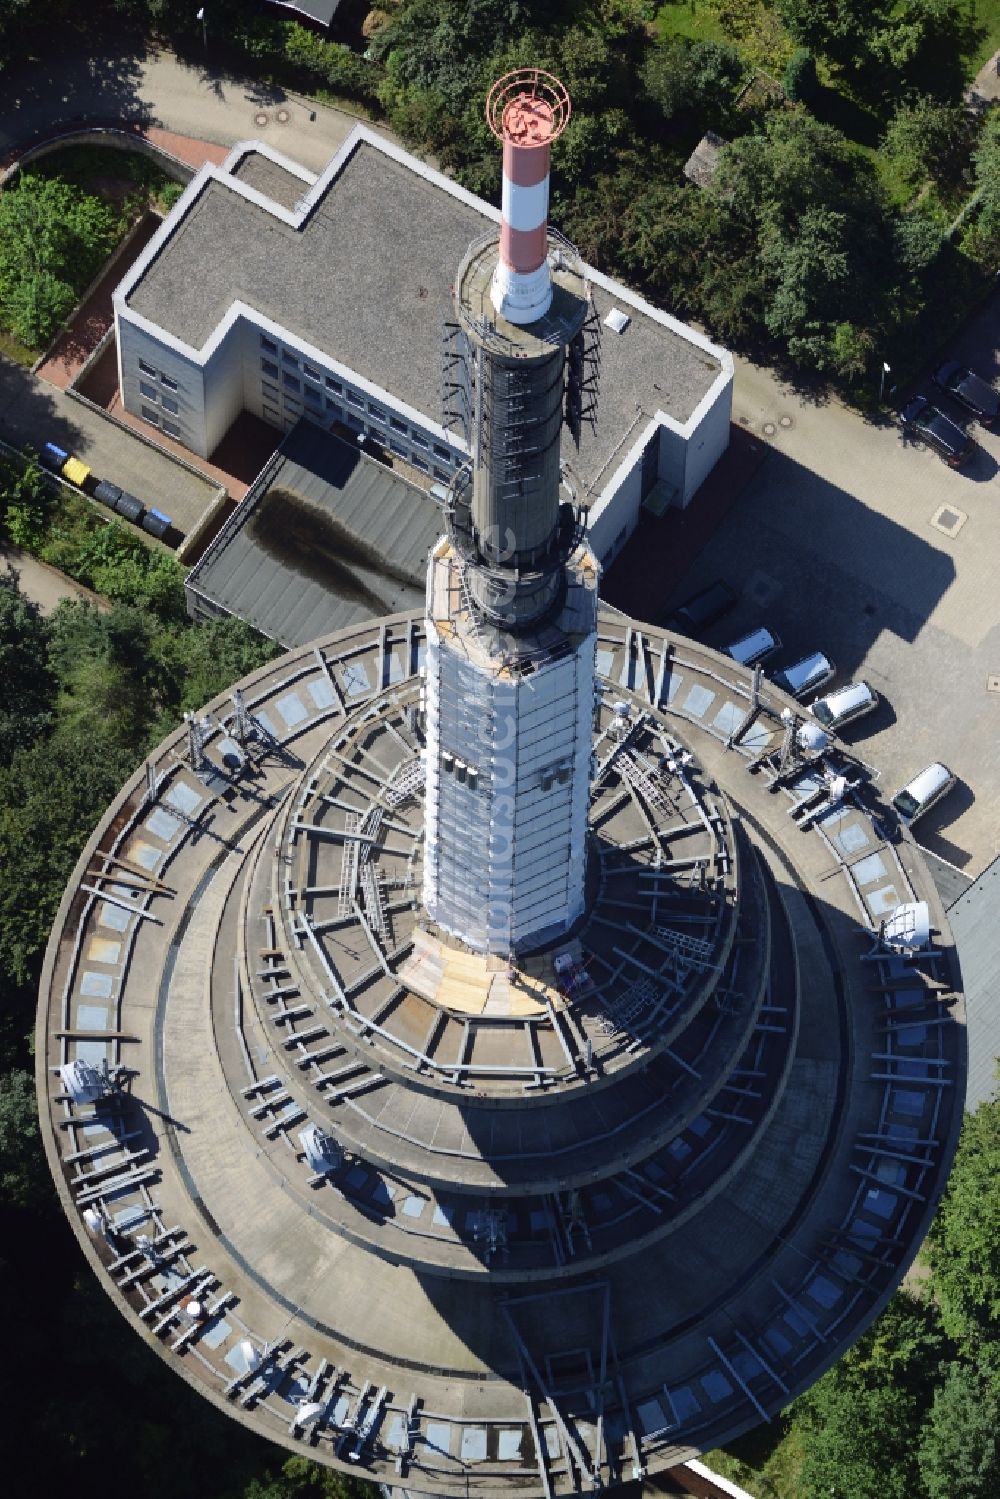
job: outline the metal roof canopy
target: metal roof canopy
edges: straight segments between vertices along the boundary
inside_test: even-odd
[[[288,647],[306,644],[324,633],[379,616],[422,606],[427,554],[441,533],[440,509],[421,489],[367,455],[356,444],[303,420],[290,432],[234,514],[187,579],[186,588],[212,606],[240,616],[264,634]]]
[[[979,1103],[998,1096],[996,1066],[1000,1051],[1000,1011],[995,1003],[1000,971],[1000,951],[996,939],[997,920],[1000,913],[1000,861],[994,860],[948,908],[948,918],[958,950],[966,998],[969,1064],[966,1108],[972,1111]]]

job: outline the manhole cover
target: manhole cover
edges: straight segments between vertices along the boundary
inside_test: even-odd
[[[278,123],[285,124],[289,122],[290,118],[290,113],[288,109],[284,108],[279,108],[276,112],[275,118]]]
[[[787,415],[782,415],[779,420],[780,426],[785,429],[790,429],[793,425],[793,419]]]
[[[993,693],[1000,693],[1000,674],[990,674],[987,678],[987,691]]]
[[[254,114],[253,119],[253,124],[259,128],[267,127],[268,122],[268,114],[263,111],[259,111]]]
[[[777,430],[776,425],[772,422],[767,422],[763,424],[762,430],[765,435],[770,436],[775,435]]]
[[[950,537],[956,536],[969,517],[955,506],[940,506],[931,518],[931,524],[937,529]]]

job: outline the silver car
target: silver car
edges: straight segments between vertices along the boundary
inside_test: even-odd
[[[781,641],[774,633],[764,627],[758,627],[731,644],[721,648],[723,653],[739,664],[745,666],[754,666],[781,649]]]
[[[933,762],[914,777],[892,797],[892,805],[904,826],[909,826],[922,816],[956,784],[956,778],[942,762]]]
[[[879,696],[865,680],[844,686],[813,702],[808,709],[827,730],[837,731],[855,719],[872,711],[878,706]]]
[[[813,652],[784,669],[776,673],[772,679],[776,687],[800,700],[812,692],[817,691],[833,678],[835,671],[833,663],[821,652]]]

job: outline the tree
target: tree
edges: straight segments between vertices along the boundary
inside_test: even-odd
[[[0,680],[4,684],[0,699],[0,765],[7,764],[16,749],[31,745],[49,727],[55,692],[55,683],[48,666],[47,653],[49,631],[36,606],[23,597],[14,584],[0,582]]]
[[[783,85],[787,98],[793,102],[799,102],[809,106],[813,104],[819,96],[820,88],[814,56],[806,47],[798,47],[791,55],[786,65],[783,77]]]
[[[645,94],[666,122],[683,111],[690,111],[705,123],[722,121],[728,118],[736,91],[745,73],[744,65],[735,49],[727,45],[713,42],[690,42],[685,39],[673,39],[653,45],[640,71]]]
[[[898,106],[883,136],[881,148],[902,178],[914,187],[930,176],[940,185],[957,185],[967,167],[973,135],[972,119],[965,107],[940,102],[927,95],[920,95]]]
[[[987,117],[978,146],[974,155],[976,190],[979,202],[975,235],[980,253],[992,263],[996,263],[1000,255],[1000,115],[992,111]]]
[[[879,23],[892,9],[893,0],[774,0],[777,14],[790,35],[799,45],[842,65],[849,64],[865,54],[870,39]]]
[[[927,1243],[932,1293],[940,1307],[942,1323],[948,1335],[967,1351],[995,1344],[1000,1333],[1000,1099],[982,1102],[974,1112],[965,1116],[960,1143],[945,1194],[929,1232]]]
[[[52,1198],[52,1185],[42,1148],[37,1109],[34,1080],[28,1072],[21,1068],[0,1076],[0,1198],[8,1205],[33,1209],[48,1206]]]
[[[879,1319],[827,1374],[792,1407],[804,1454],[800,1480],[803,1494],[831,1496],[835,1499],[911,1499],[919,1491],[914,1436],[932,1402],[943,1341],[932,1308],[899,1291]]]
[[[928,1499],[993,1499],[1000,1491],[1000,1397],[995,1382],[995,1372],[954,1362],[949,1365],[921,1434],[918,1455],[920,1477]]]
[[[113,246],[119,224],[115,213],[105,202],[57,179],[26,173],[0,195],[0,320],[24,343],[38,348],[48,340],[74,304],[78,292],[92,279]]]

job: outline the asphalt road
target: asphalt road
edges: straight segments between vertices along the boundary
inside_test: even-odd
[[[4,100],[0,117],[0,160],[20,144],[57,126],[87,119],[105,122],[117,120],[147,124],[228,147],[242,139],[260,138],[315,171],[322,170],[356,122],[347,112],[308,102],[266,87],[229,78],[208,68],[189,66],[166,51],[141,57],[131,53],[117,58],[63,58],[37,63],[4,76]]]
[[[932,759],[943,759],[961,783],[916,829],[930,851],[975,877],[1000,849],[1000,690],[1000,597],[996,577],[1000,546],[1000,435],[969,426],[980,446],[967,470],[951,471],[933,452],[905,439],[891,419],[869,423],[834,400],[816,402],[797,393],[769,371],[737,360],[733,418],[770,445],[769,456],[696,562],[674,599],[721,575],[740,591],[740,604],[708,637],[720,645],[758,622],[777,630],[785,648],[769,665],[774,669],[813,649],[823,649],[838,666],[839,682],[865,677],[883,697],[880,709],[844,732],[856,752],[879,771],[890,794]],[[995,299],[951,346],[992,379],[1000,375],[1000,298]]]

